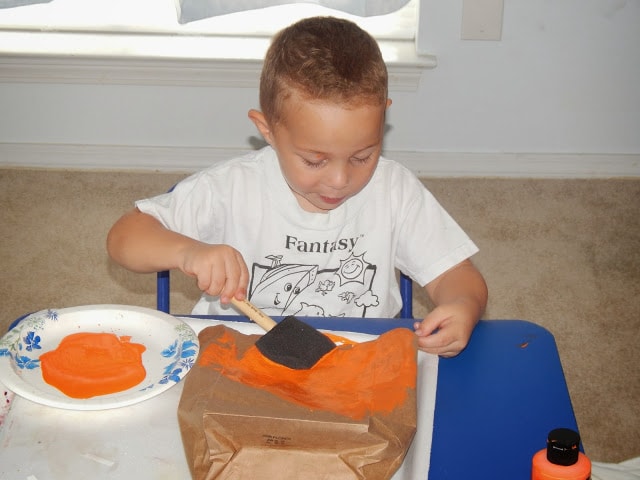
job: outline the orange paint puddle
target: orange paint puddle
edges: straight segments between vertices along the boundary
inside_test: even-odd
[[[417,369],[416,357],[417,353],[415,335],[411,330],[398,328],[388,332],[373,341],[361,343],[348,342],[325,355],[313,368],[306,370],[295,370],[271,361],[263,356],[253,344],[240,358],[233,336],[227,331],[202,352],[199,361],[200,365],[212,368],[229,378],[253,387],[264,389],[280,397],[309,408],[329,411],[356,419],[364,418],[368,414],[388,414],[405,401],[409,389],[415,389]]]
[[[88,398],[123,391],[140,383],[147,376],[142,361],[142,353],[147,349],[144,345],[131,343],[128,336],[119,337],[109,333],[77,333],[64,337],[56,349],[45,353],[40,356],[43,378],[45,382],[53,386],[72,398]]]

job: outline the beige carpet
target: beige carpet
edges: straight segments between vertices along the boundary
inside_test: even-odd
[[[516,318],[529,320],[544,326],[555,335],[586,451],[594,461],[617,462],[640,455],[640,180],[514,180],[492,179],[429,179],[424,182],[480,246],[481,251],[474,259],[487,278],[490,290],[490,301],[486,317],[499,319]],[[112,223],[138,198],[163,192],[183,176],[177,174],[0,170],[1,279],[0,332],[20,314],[38,309],[102,303],[134,304],[155,307],[155,276],[129,273],[109,261],[104,248],[106,234]],[[198,296],[191,280],[174,274],[173,313],[187,313]],[[420,294],[416,299],[416,314],[426,311],[426,299]]]

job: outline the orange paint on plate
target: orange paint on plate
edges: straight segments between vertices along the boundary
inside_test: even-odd
[[[417,351],[415,335],[411,330],[398,328],[385,333],[375,340],[356,344],[346,339],[347,344],[339,346],[324,356],[311,369],[305,370],[292,369],[269,360],[253,345],[239,359],[236,345],[232,335],[227,332],[203,351],[199,360],[200,365],[213,368],[229,378],[253,387],[264,389],[280,397],[312,409],[326,410],[356,419],[360,419],[371,413],[389,413],[404,402],[410,389],[415,389],[417,369]]]
[[[110,333],[77,333],[65,336],[57,348],[41,355],[40,359],[44,381],[58,389],[70,397],[82,399],[124,391],[142,382],[147,375],[142,362],[142,354],[147,348],[143,345],[129,342],[131,337],[125,336],[120,337]]]

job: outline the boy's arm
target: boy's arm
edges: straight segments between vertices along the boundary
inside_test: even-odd
[[[474,328],[484,311],[487,301],[487,287],[483,277],[470,260],[464,260],[426,285],[425,289],[436,306],[421,322],[416,322],[414,326],[418,339],[419,348],[429,353],[433,353],[445,357],[451,357],[457,355],[466,347]]]
[[[168,230],[155,218],[138,210],[134,209],[121,217],[111,228],[107,237],[107,250],[110,256],[115,262],[132,271],[140,273],[149,273],[178,268],[179,251],[195,241],[178,233]]]
[[[141,273],[149,273],[176,268],[197,279],[198,287],[203,291],[214,296],[220,296],[223,303],[227,303],[233,295],[242,300],[246,294],[246,287],[248,283],[248,269],[240,253],[229,245],[210,245],[165,228],[158,220],[151,216],[134,209],[121,217],[113,226],[107,235],[107,251],[113,260],[127,269]]]

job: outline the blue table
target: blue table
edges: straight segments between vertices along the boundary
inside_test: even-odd
[[[529,322],[514,320],[493,320],[479,323],[466,350],[453,359],[440,359],[437,389],[430,475],[430,480],[454,479],[529,479],[531,472],[531,458],[535,452],[545,447],[547,435],[553,428],[564,427],[578,430],[576,421],[554,338],[546,329]]]
[[[530,478],[531,458],[536,451],[544,447],[548,431],[561,426],[578,430],[576,421],[554,338],[546,329],[529,322],[517,320],[485,320],[478,324],[467,348],[455,358],[441,359],[439,363],[433,436],[429,480],[500,479],[517,480]],[[379,334],[397,327],[412,328],[413,321],[405,319],[369,319],[319,318],[306,317],[305,321],[317,328]],[[243,320],[244,316],[215,317],[224,320]]]

